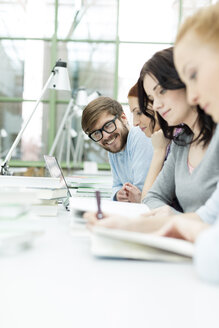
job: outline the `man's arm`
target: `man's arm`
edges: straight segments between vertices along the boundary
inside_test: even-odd
[[[118,157],[114,157],[114,154],[109,154],[109,158],[113,177],[113,198],[115,201],[115,195],[117,192],[117,201],[119,195],[118,191],[121,190],[122,196],[124,198],[124,189],[127,194],[124,184],[129,183],[137,187],[141,193],[143,186],[150,165],[153,153],[153,149],[152,144],[150,139],[146,137],[139,128],[133,128],[129,133],[124,156],[121,162],[119,162]],[[126,201],[131,201],[131,199],[127,199]]]
[[[111,156],[109,156],[109,158],[111,169],[113,179],[112,194],[112,200],[117,201],[123,201],[128,202],[128,199],[127,194],[124,188],[120,178],[117,172],[117,169]]]

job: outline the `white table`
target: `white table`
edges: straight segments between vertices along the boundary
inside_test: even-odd
[[[175,264],[121,260],[95,259],[90,253],[89,238],[74,236],[70,233],[69,222],[70,214],[61,210],[58,218],[42,218],[34,224],[45,230],[45,234],[37,239],[33,248],[11,257],[0,257],[0,328],[7,328],[100,328],[122,328],[141,327],[194,328],[219,327],[219,287],[204,283],[198,279],[191,264]]]

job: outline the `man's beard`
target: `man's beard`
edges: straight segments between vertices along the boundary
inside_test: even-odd
[[[122,131],[120,133],[116,132],[109,135],[111,136],[106,140],[103,142],[102,147],[106,150],[112,153],[117,153],[121,151],[125,146],[126,145],[128,136],[129,130],[126,125],[122,122],[121,122],[123,127]],[[120,145],[119,149],[115,150],[113,150],[110,148],[110,144],[109,146],[105,143],[107,143],[116,137],[119,137],[120,135]]]

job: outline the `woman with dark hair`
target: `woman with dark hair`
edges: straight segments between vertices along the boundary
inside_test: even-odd
[[[139,100],[142,99],[140,105],[142,112],[148,113],[148,104],[152,102],[153,109],[157,112],[159,122],[165,136],[167,138],[174,141],[170,155],[165,163],[164,168],[147,194],[143,201],[146,204],[152,209],[160,207],[164,205],[171,205],[173,198],[177,197],[183,212],[190,212],[194,211],[205,202],[215,189],[218,177],[218,168],[214,165],[209,165],[209,163],[214,163],[219,160],[219,155],[216,150],[219,145],[219,140],[213,137],[215,130],[215,124],[210,116],[197,106],[190,106],[187,101],[185,85],[180,79],[173,62],[173,48],[169,48],[156,53],[143,67],[140,74],[139,85]],[[181,127],[182,131],[178,136],[174,136],[174,132],[177,127]]]
[[[180,115],[173,117],[171,112],[167,112],[159,111],[156,102],[154,105],[154,98],[146,93],[148,81],[152,79],[157,82],[158,86],[160,89],[160,95],[164,95],[167,91],[170,95],[170,91],[179,90],[175,95],[185,94],[185,84],[181,81],[177,71],[176,70],[173,59],[173,47],[170,47],[154,54],[151,59],[148,60],[141,69],[140,76],[138,83],[139,105],[142,112],[147,116],[155,123],[155,118],[153,113],[151,110],[151,106],[157,114],[157,118],[165,136],[165,137],[180,143],[180,138],[174,134],[175,128],[181,127],[186,134],[190,135],[194,134],[192,130],[187,124],[181,125],[181,124],[185,123]],[[194,140],[193,137],[192,143],[196,141],[201,142],[203,141],[206,146],[209,142],[214,132],[215,124],[210,116],[205,114],[205,112],[198,106],[192,107],[187,104],[188,110],[193,109],[197,114],[197,123],[199,126],[199,133]],[[180,99],[176,102],[176,106],[180,103]]]

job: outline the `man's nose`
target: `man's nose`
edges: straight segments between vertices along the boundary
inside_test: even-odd
[[[101,139],[108,139],[110,134],[106,132],[103,130],[102,132],[103,138]]]

